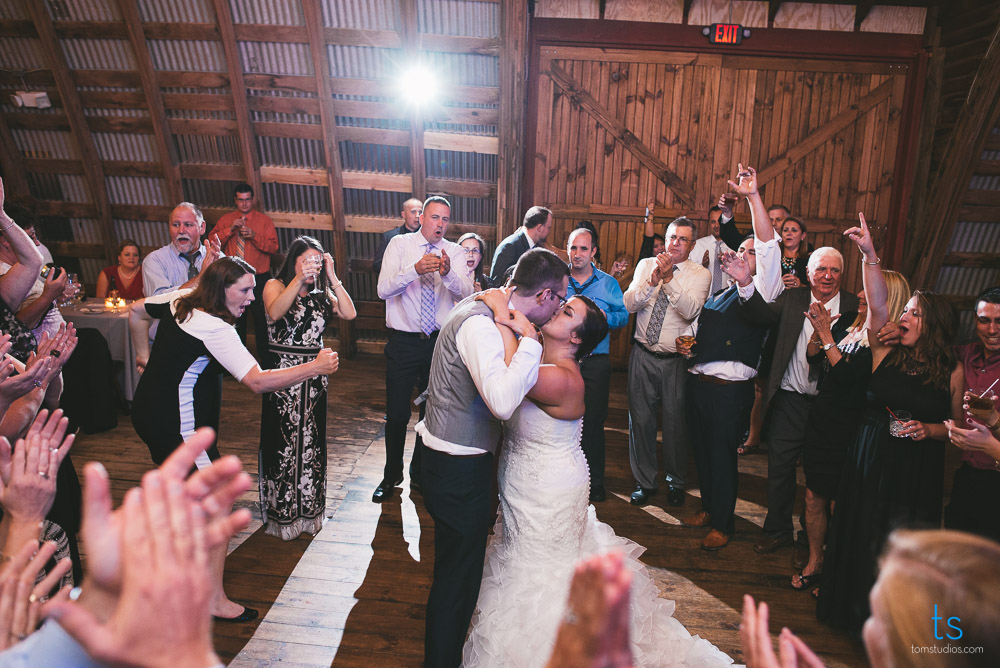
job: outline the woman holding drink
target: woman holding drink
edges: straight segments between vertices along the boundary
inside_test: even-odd
[[[259,476],[261,508],[265,532],[288,541],[305,532],[315,535],[322,526],[325,510],[327,457],[326,444],[327,394],[328,380],[327,376],[318,376],[264,395],[261,425]],[[323,333],[335,317],[351,321],[357,314],[353,301],[335,272],[333,259],[313,237],[300,236],[291,244],[285,261],[277,276],[265,285],[263,299],[268,322],[269,346],[277,369],[293,367],[315,356],[323,346]]]
[[[900,316],[901,345],[888,349],[876,336],[869,336],[871,358],[857,358],[871,370],[865,408],[841,478],[827,546],[824,568],[824,583],[820,590],[818,616],[822,621],[858,634],[869,613],[868,593],[874,585],[877,557],[890,530],[904,526],[940,528],[943,493],[944,442],[948,437],[945,421],[950,415],[960,418],[965,375],[952,350],[957,323],[951,304],[933,292],[915,291]],[[857,244],[863,256],[865,289],[868,301],[868,332],[876,332],[887,319],[887,291],[868,227],[861,216],[861,225],[844,233]],[[915,418],[904,422],[898,436],[890,435],[890,411],[906,410]]]

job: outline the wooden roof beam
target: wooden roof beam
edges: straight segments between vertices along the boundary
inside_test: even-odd
[[[230,86],[233,99],[238,141],[242,157],[246,182],[252,186],[257,196],[261,196],[261,183],[259,171],[260,163],[250,118],[247,97],[240,56],[236,43],[234,21],[228,0],[213,0],[218,29],[221,36],[228,69]]]
[[[118,0],[118,5],[135,58],[146,103],[148,107],[157,149],[159,153],[170,202],[174,204],[184,201],[178,155],[171,138],[163,100],[136,3],[132,0]]]
[[[995,75],[1000,69],[1000,22],[994,29],[989,47],[979,67],[965,104],[960,113],[937,173],[930,181],[931,192],[924,215],[916,221],[914,238],[910,242],[905,270],[914,288],[932,286],[936,280],[952,237],[959,211],[968,195],[968,186],[988,136],[997,122],[1000,111],[1000,78]]]
[[[0,165],[3,171],[5,195],[9,200],[13,195],[28,197],[30,193],[22,157],[2,114],[0,114]]]
[[[513,233],[521,216],[522,208],[522,191],[524,172],[524,159],[526,148],[525,125],[525,114],[527,91],[528,17],[527,0],[507,0],[500,5],[501,24],[500,83],[500,123],[498,135],[499,167],[497,206],[497,236],[502,239]]]
[[[69,68],[45,4],[27,0],[22,4],[31,18],[60,95],[65,113],[82,160],[88,167],[83,175],[96,207],[97,218],[101,224],[105,259],[109,264],[114,264],[117,246],[113,225],[111,209],[103,167]]]
[[[419,105],[412,105],[409,112],[411,172],[413,177],[412,196],[423,201],[427,196],[426,184],[426,167],[424,141],[424,118]],[[400,38],[405,55],[404,59],[411,63],[418,62],[418,27],[417,0],[399,0],[400,18]],[[416,95],[423,94],[420,90]]]
[[[319,101],[319,112],[323,134],[324,157],[328,174],[328,190],[332,214],[334,247],[333,254],[335,265],[342,272],[347,272],[348,268],[345,215],[343,207],[343,172],[340,159],[336,120],[332,99],[331,76],[326,46],[322,34],[322,11],[319,0],[301,0]],[[356,337],[354,325],[351,321],[341,321],[338,325],[340,354],[352,357],[356,348]]]

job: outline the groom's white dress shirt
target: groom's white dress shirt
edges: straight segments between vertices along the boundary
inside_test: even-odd
[[[543,345],[531,338],[522,338],[509,366],[504,362],[504,340],[492,318],[482,315],[476,315],[468,318],[459,328],[456,338],[456,345],[460,355],[486,405],[499,420],[508,420],[537,380]],[[484,454],[493,451],[449,442],[436,437],[428,431],[423,420],[414,427],[427,447],[447,454],[464,456]]]

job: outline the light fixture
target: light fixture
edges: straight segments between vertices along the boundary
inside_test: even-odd
[[[415,109],[426,106],[437,101],[437,95],[441,87],[441,77],[424,63],[417,62],[406,66],[400,72],[396,85],[398,99],[405,106]]]

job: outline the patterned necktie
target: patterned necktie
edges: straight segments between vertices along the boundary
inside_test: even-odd
[[[715,241],[715,255],[713,263],[711,294],[714,294],[726,286],[725,276],[722,270],[720,261],[723,243],[720,239]]]
[[[421,289],[420,316],[420,325],[422,332],[426,335],[430,335],[436,328],[436,296],[434,286],[434,277],[437,272],[428,272],[420,275]],[[426,253],[432,253],[434,249],[434,244],[425,243]]]
[[[645,334],[646,342],[648,346],[654,346],[658,344],[663,322],[667,308],[669,304],[669,298],[666,292],[664,284],[661,283],[658,295],[653,307],[646,329]]]
[[[236,233],[236,255],[241,258],[245,258],[245,240],[242,234],[243,227]],[[244,227],[245,225],[245,218],[244,220]]]
[[[196,261],[199,256],[198,251],[190,254],[180,254],[180,257],[188,262],[188,279],[194,278],[198,275],[199,271],[195,264]]]

